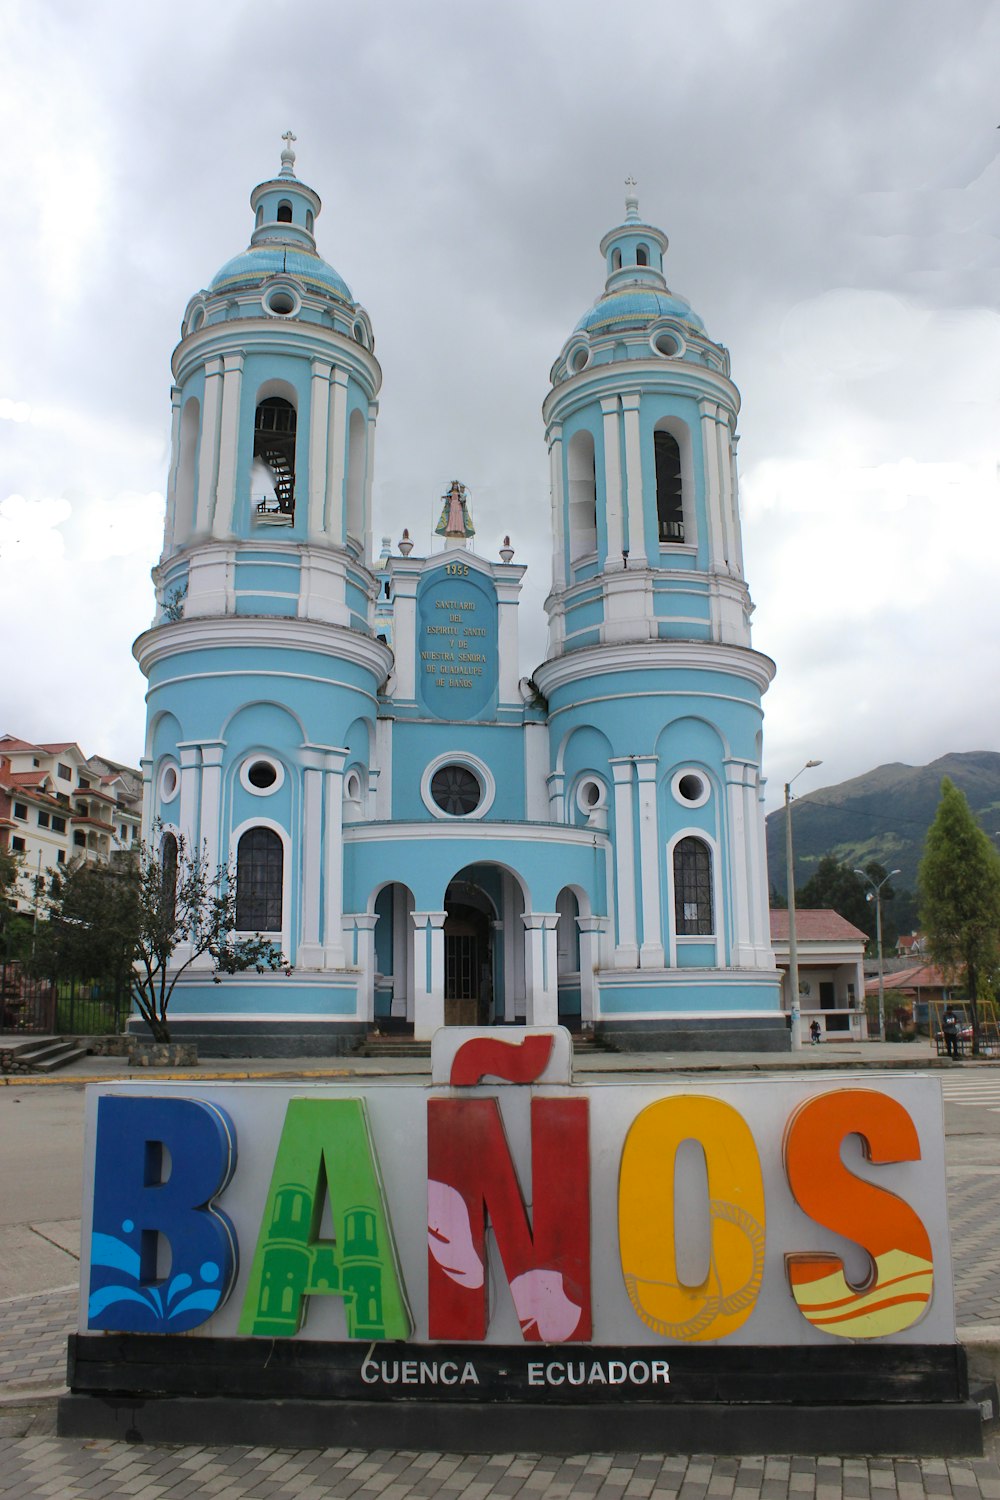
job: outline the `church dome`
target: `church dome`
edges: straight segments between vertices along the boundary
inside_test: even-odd
[[[665,319],[684,324],[697,334],[707,336],[703,322],[684,297],[668,288],[663,273],[663,261],[669,242],[663,230],[643,221],[639,213],[635,182],[630,177],[626,184],[626,212],[624,220],[602,238],[600,249],[606,263],[607,278],[604,291],[577,323],[573,333],[600,336],[631,330],[644,330]]]
[[[611,333],[621,329],[640,328],[665,317],[674,318],[693,326],[701,332],[705,331],[703,321],[693,310],[687,300],[678,294],[645,286],[636,285],[618,287],[605,293],[583,316],[575,326],[574,332]]]
[[[210,290],[216,294],[254,286],[277,274],[286,274],[301,280],[311,292],[327,293],[352,306],[354,301],[350,288],[336,270],[318,255],[304,250],[269,243],[250,247],[225,263],[211,280]]]
[[[256,185],[249,202],[256,218],[249,247],[226,262],[211,280],[210,291],[218,295],[258,286],[277,275],[297,278],[311,294],[333,298],[351,308],[356,307],[350,288],[339,274],[317,251],[314,229],[322,205],[318,194],[294,175],[295,154],[291,146],[294,136],[290,131],[285,133],[279,174]]]

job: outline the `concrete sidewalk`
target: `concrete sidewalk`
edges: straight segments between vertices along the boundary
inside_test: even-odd
[[[962,1460],[787,1458],[584,1454],[568,1459],[506,1454],[470,1458],[452,1454],[345,1450],[290,1451],[266,1448],[145,1447],[107,1441],[84,1442],[54,1437],[54,1394],[63,1386],[66,1334],[76,1322],[76,1285],[0,1301],[0,1495],[160,1499],[204,1495],[229,1500],[314,1500],[326,1497],[488,1500],[522,1493],[540,1499],[575,1496],[678,1497],[682,1500],[880,1500],[954,1496],[956,1500],[1000,1500],[1000,1469],[993,1435],[987,1435],[988,1457]],[[974,1357],[989,1358],[1000,1342],[1000,1240],[995,1227],[1000,1158],[995,1140],[983,1139],[977,1152],[965,1146],[960,1163],[949,1165],[948,1184],[960,1336]],[[990,1063],[949,1063],[924,1042],[908,1044],[827,1044],[786,1055],[668,1054],[590,1054],[576,1061],[577,1076],[593,1079],[629,1073],[647,1078],[818,1069],[856,1073],[894,1068],[942,1069],[942,1079],[1000,1079]],[[428,1059],[261,1059],[206,1060],[197,1067],[168,1074],[129,1069],[121,1060],[89,1058],[53,1077],[3,1079],[19,1089],[70,1087],[122,1077],[259,1079],[430,1076]]]

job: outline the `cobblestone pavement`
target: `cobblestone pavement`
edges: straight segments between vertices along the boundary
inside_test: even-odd
[[[563,1459],[507,1454],[473,1457],[445,1454],[334,1449],[285,1451],[263,1448],[135,1447],[116,1442],[55,1440],[39,1433],[15,1443],[0,1442],[0,1493],[19,1497],[57,1496],[64,1500],[107,1500],[118,1496],[138,1500],[183,1500],[189,1496],[210,1496],[217,1500],[396,1500],[438,1497],[442,1500],[523,1496],[538,1500],[572,1497],[708,1500],[872,1500],[897,1495],[902,1500],[953,1496],[957,1500],[999,1500],[1000,1469],[995,1458],[944,1460],[622,1455],[577,1455]]]

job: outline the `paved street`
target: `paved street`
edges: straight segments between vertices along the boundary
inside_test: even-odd
[[[679,1497],[686,1500],[733,1496],[735,1500],[856,1500],[953,1496],[958,1500],[1000,1500],[1000,1455],[995,1435],[987,1433],[988,1455],[981,1459],[730,1458],[623,1454],[550,1458],[505,1453],[480,1457],[422,1453],[149,1446],[55,1438],[53,1393],[62,1384],[66,1334],[75,1319],[82,1101],[80,1082],[64,1079],[57,1083],[12,1083],[0,1090],[0,1265],[7,1280],[0,1282],[0,1495],[108,1499],[119,1496],[152,1500],[207,1496],[230,1500],[317,1500],[329,1496],[368,1500],[410,1497],[572,1496]],[[988,1362],[1000,1344],[1000,1243],[995,1229],[1000,1175],[1000,1068],[968,1064],[940,1070],[946,1106],[949,1203],[956,1272],[956,1307],[961,1336],[975,1358]],[[657,1077],[692,1068],[691,1059],[634,1059],[631,1065]],[[874,1048],[862,1059],[884,1067],[905,1049],[888,1049],[885,1059]],[[594,1071],[622,1071],[622,1061],[594,1061]],[[731,1060],[702,1059],[705,1066],[731,1067]],[[844,1048],[837,1060],[857,1067]],[[799,1065],[819,1065],[807,1052]],[[913,1055],[913,1062],[933,1065],[931,1058]]]

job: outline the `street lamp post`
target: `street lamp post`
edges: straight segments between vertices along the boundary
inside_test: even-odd
[[[892,870],[877,884],[865,870],[856,867],[854,873],[866,881],[871,888],[866,895],[866,900],[870,902],[874,899],[876,908],[876,932],[878,975],[878,993],[879,1039],[884,1042],[885,1036],[884,1009],[884,977],[881,912],[881,888],[891,879],[902,872],[898,869]]]
[[[789,973],[791,1020],[791,1050],[801,1050],[802,1045],[796,929],[795,886],[791,807],[791,785],[805,770],[822,765],[822,760],[812,758],[784,785],[785,813],[787,896],[789,924]]]

